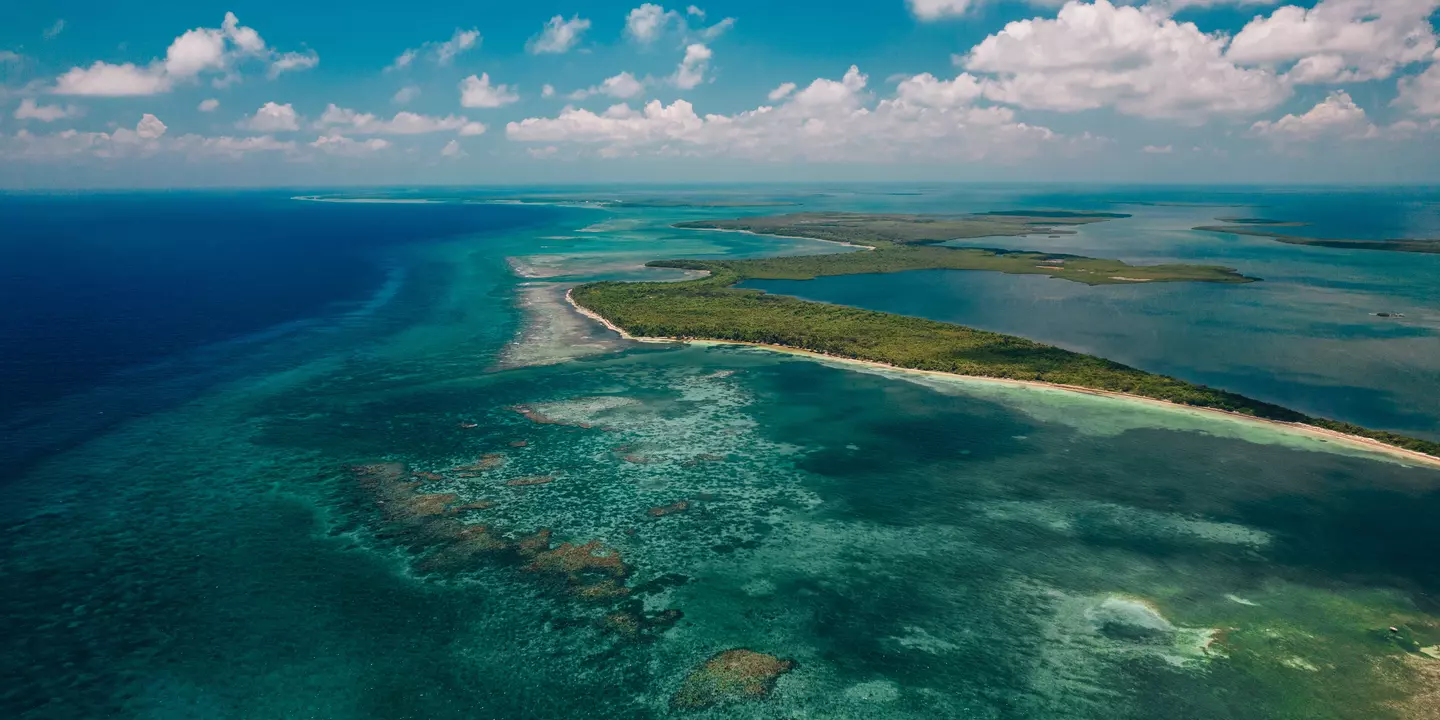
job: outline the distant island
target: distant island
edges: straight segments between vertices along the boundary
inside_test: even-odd
[[[959,248],[939,245],[950,240],[1069,232],[1065,228],[1127,217],[1122,214],[1056,211],[1023,213],[990,213],[953,217],[917,215],[815,212],[712,221],[681,222],[676,228],[738,231],[839,242],[864,248],[869,252],[783,257],[736,261],[666,261],[652,266],[714,271],[726,267],[746,279],[811,279],[823,276],[884,273],[931,269],[970,270],[1042,275],[1092,285],[1176,282],[1246,283],[1256,281],[1227,267],[1189,264],[1131,265],[1121,261],[1062,254],[987,248]]]
[[[1051,265],[1050,255],[999,250],[968,250],[913,245],[952,238],[965,227],[976,233],[987,221],[1013,227],[1016,234],[1036,225],[1036,218],[1017,215],[992,215],[933,221],[914,216],[807,213],[767,218],[680,224],[691,228],[784,230],[783,234],[841,241],[873,248],[868,251],[829,255],[740,260],[675,260],[651,262],[649,266],[705,271],[707,277],[681,282],[596,282],[575,287],[568,296],[573,305],[630,337],[733,342],[800,351],[898,368],[1037,383],[1139,397],[1300,425],[1375,442],[1440,459],[1440,443],[1306,415],[1291,409],[1017,337],[937,321],[809,301],[733,287],[743,280],[757,278],[811,278],[825,275],[908,270],[935,267],[1042,273],[1089,284],[1104,284],[1109,275],[1080,272],[1098,267],[1139,278],[1149,271],[1157,281],[1251,282],[1229,269],[1204,266],[1129,266],[1117,261],[1066,257],[1066,263],[1039,270],[1036,265]],[[1096,221],[1077,216],[1064,222]]]
[[[1224,225],[1206,225],[1192,228],[1199,231],[1269,238],[1286,244],[1345,249],[1436,254],[1440,254],[1440,238],[1423,238],[1380,240],[1336,239],[1311,237],[1280,232],[1273,228],[1291,228],[1304,227],[1308,223],[1252,218],[1218,218]]]

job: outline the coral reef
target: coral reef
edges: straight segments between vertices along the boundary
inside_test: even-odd
[[[727,650],[714,655],[687,677],[671,699],[671,706],[678,709],[702,709],[729,702],[760,699],[768,695],[781,675],[793,669],[796,664],[792,661],[742,648]]]
[[[681,500],[669,505],[659,506],[650,508],[647,512],[650,516],[657,518],[672,514],[684,512],[688,510],[690,506],[689,500]]]
[[[524,476],[506,481],[505,485],[512,487],[521,487],[543,485],[553,482],[555,478],[552,476]]]

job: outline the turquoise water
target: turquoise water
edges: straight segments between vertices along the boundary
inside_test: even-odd
[[[1129,718],[1423,717],[1406,704],[1438,663],[1417,649],[1440,644],[1436,470],[1248,423],[1068,393],[864,371],[746,349],[613,344],[594,326],[528,333],[567,315],[552,299],[518,306],[518,294],[588,277],[651,277],[645,259],[832,251],[825,243],[670,230],[672,221],[768,209],[610,208],[535,214],[525,223],[401,244],[379,258],[405,277],[354,311],[312,314],[301,328],[203,348],[173,359],[163,380],[141,371],[109,383],[135,398],[183,384],[166,402],[79,436],[64,430],[94,392],[62,401],[29,427],[40,457],[5,477],[0,592],[0,707],[8,718],[838,717]],[[1419,378],[1434,371],[1434,356],[1375,349],[1428,341],[1423,266],[1374,258],[1318,263],[1305,248],[1126,230],[1117,222],[1113,241],[1097,225],[1074,237],[1025,239],[1131,259],[1253,254],[1267,283],[1167,295],[1177,287],[1059,288],[1068,301],[1024,306],[1028,316],[1096,303],[1119,309],[1053,321],[1100,350],[1131,318],[1203,303],[1217,320],[1203,331],[1230,338],[1231,363],[1309,398],[1314,366],[1361,392],[1399,396],[1413,388],[1364,364],[1352,375],[1318,358],[1292,374],[1283,355],[1240,351],[1265,342],[1239,332],[1248,317],[1338,316],[1335,307],[1381,301],[1415,319],[1416,333],[1360,335],[1365,348]],[[910,312],[940,316],[962,299],[977,317],[1006,317],[1030,278],[886,276],[827,290],[872,307],[914,295]],[[714,654],[741,647],[794,662],[763,696],[692,709],[675,700],[689,675]],[[783,194],[818,207],[952,207],[969,192],[920,188],[918,197],[884,189],[786,189]],[[976,190],[975,205],[1091,208],[1097,200]],[[503,356],[539,336],[577,357],[547,365],[503,365]],[[1340,303],[1297,278],[1266,286],[1288,262],[1293,274],[1351,286]],[[1182,368],[1220,362],[1197,341],[1162,359]],[[1185,207],[1140,206],[1135,224],[1163,228]],[[566,571],[562,543],[598,543]],[[1432,419],[1434,409],[1417,400],[1395,418]],[[1393,294],[1367,284],[1383,271],[1400,279]],[[1336,401],[1337,416],[1357,421],[1364,406]],[[1292,333],[1313,354],[1312,325]],[[953,284],[994,281],[990,295]],[[440,514],[437,503],[477,509]]]

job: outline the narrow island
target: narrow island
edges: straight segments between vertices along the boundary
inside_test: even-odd
[[[949,247],[940,244],[953,240],[1071,232],[1065,228],[1127,217],[1117,213],[1050,212],[990,213],[957,217],[827,212],[800,213],[729,220],[677,223],[676,228],[737,231],[838,242],[869,250],[861,252],[734,261],[676,261],[655,263],[651,266],[713,271],[721,267],[732,267],[746,279],[805,280],[823,276],[886,273],[933,269],[993,271],[1011,274],[1036,274],[1092,285],[1174,282],[1246,283],[1256,281],[1227,267],[1189,264],[1131,265],[1121,261],[1062,254],[989,248]]]
[[[1286,244],[1344,249],[1435,254],[1440,254],[1440,238],[1418,238],[1379,240],[1320,238],[1282,232],[1276,228],[1304,228],[1308,223],[1257,218],[1218,218],[1222,225],[1206,225],[1192,228],[1198,231],[1267,238]]]
[[[705,271],[706,277],[680,282],[595,282],[576,287],[566,296],[575,307],[629,337],[646,339],[711,340],[803,352],[896,368],[1043,384],[1084,391],[1118,394],[1242,415],[1380,443],[1430,461],[1440,461],[1440,443],[1306,415],[1284,407],[1021,338],[938,321],[815,302],[733,287],[746,279],[812,278],[824,275],[886,272],[937,267],[1026,273],[1037,272],[1093,285],[1104,284],[1115,273],[1164,281],[1252,282],[1230,269],[1205,266],[1130,266],[1111,260],[1066,257],[1057,265],[1048,254],[922,246],[951,238],[963,224],[991,222],[977,216],[945,222],[944,230],[913,216],[876,216],[872,224],[853,214],[804,214],[723,222],[683,223],[681,227],[770,231],[862,245],[872,250],[831,255],[737,260],[675,260],[651,262],[650,266]],[[1037,220],[1008,215],[992,222],[1034,229]],[[1102,273],[1079,273],[1079,269],[1106,268]]]

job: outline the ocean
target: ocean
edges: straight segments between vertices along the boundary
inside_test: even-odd
[[[681,277],[642,266],[649,259],[835,252],[827,242],[672,229],[675,221],[806,210],[945,212],[1034,209],[1108,210],[1134,215],[1067,234],[968,243],[1155,262],[1217,262],[1264,280],[1250,285],[1084,286],[1032,277],[945,271],[755,284],[769,291],[1006,331],[1369,426],[1440,438],[1440,257],[1294,246],[1188,229],[1228,215],[1311,222],[1316,236],[1376,239],[1440,233],[1440,193],[1425,189],[766,185],[707,187],[325,190],[1,196],[0,433],[0,635],[0,716],[20,718],[789,718],[1421,718],[1440,652],[1440,536],[1428,530],[1440,508],[1440,470],[1239,419],[1059,391],[846,367],[744,348],[629,344],[570,312],[563,291],[579,280]]]

